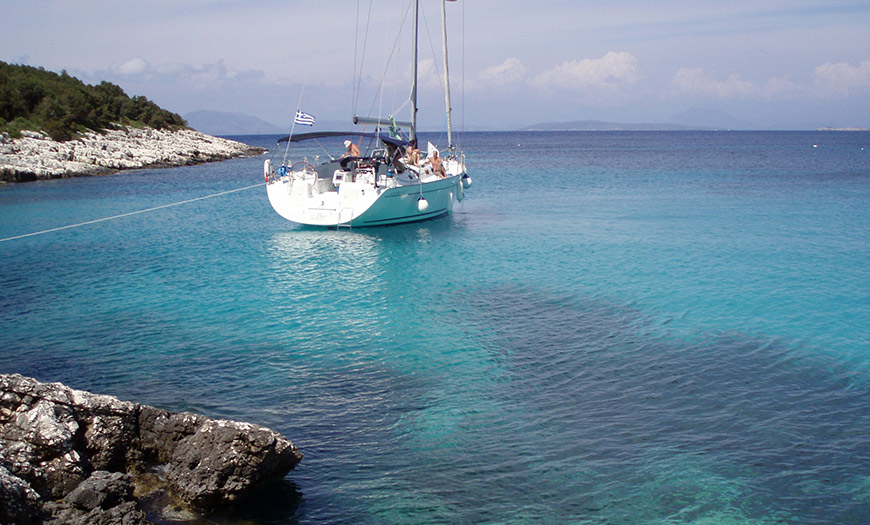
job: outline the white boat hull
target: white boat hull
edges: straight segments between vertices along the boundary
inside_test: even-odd
[[[305,225],[334,227],[339,226],[364,227],[416,222],[440,217],[452,213],[454,200],[459,199],[464,191],[461,173],[441,179],[437,178],[426,182],[411,182],[390,187],[386,184],[378,187],[368,182],[342,182],[337,189],[324,179],[308,180],[290,175],[273,180],[267,184],[267,193],[272,206],[278,214],[290,221]],[[429,206],[419,204],[421,196]]]
[[[354,227],[375,226],[415,222],[441,217],[452,212],[454,200],[461,201],[471,182],[465,168],[465,157],[453,145],[447,50],[446,10],[442,1],[445,103],[447,122],[447,155],[443,156],[431,141],[427,144],[425,161],[417,144],[418,23],[419,19],[419,0],[415,0],[413,20],[413,53],[410,101],[411,122],[399,122],[392,115],[388,118],[353,115],[354,124],[375,125],[373,133],[326,131],[302,133],[280,138],[278,143],[289,142],[277,176],[271,158],[264,162],[264,172],[269,200],[276,212],[286,219],[299,224],[330,227],[347,226]],[[308,160],[286,163],[290,143],[330,138],[345,136],[344,145],[347,149],[338,160],[328,154],[330,160],[316,166],[309,164]],[[312,126],[315,117],[302,113],[297,106],[296,123]],[[378,140],[374,148],[366,147],[364,156],[359,146],[364,138]],[[400,131],[405,125],[410,130],[406,139]]]

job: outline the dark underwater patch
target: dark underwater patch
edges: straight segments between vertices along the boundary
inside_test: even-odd
[[[548,437],[536,452],[544,462],[554,453],[586,471],[589,486],[602,482],[613,485],[612,495],[597,498],[599,508],[621,497],[650,498],[637,488],[659,486],[660,497],[647,499],[643,511],[650,519],[678,515],[684,518],[713,517],[724,505],[739,507],[741,518],[783,518],[783,513],[802,522],[847,521],[870,516],[870,497],[866,481],[870,476],[870,449],[865,430],[870,427],[870,394],[865,383],[855,381],[854,374],[831,358],[810,354],[771,338],[742,334],[712,335],[686,342],[653,325],[636,310],[593,299],[580,298],[518,286],[475,289],[457,302],[468,305],[461,316],[471,320],[470,337],[486,340],[505,377],[497,383],[501,393],[535,421],[534,433]],[[701,487],[712,479],[733,489],[727,503]],[[696,482],[678,474],[680,469],[699,470]]]

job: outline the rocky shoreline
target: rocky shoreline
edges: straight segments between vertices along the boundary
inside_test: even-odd
[[[255,496],[272,483],[279,482],[303,457],[291,442],[273,430],[247,423],[212,419],[188,413],[175,413],[110,397],[72,389],[58,383],[44,383],[16,374],[0,374],[0,523],[39,524],[190,522],[200,520],[203,515]]]
[[[235,141],[211,136],[189,129],[175,131],[125,126],[101,133],[91,132],[83,134],[77,139],[59,143],[40,132],[24,131],[20,139],[11,139],[7,133],[0,134],[0,182],[20,182],[68,177],[104,175],[130,169],[171,167],[197,164],[259,154],[265,150]]]

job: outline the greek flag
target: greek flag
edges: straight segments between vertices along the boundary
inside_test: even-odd
[[[308,126],[312,126],[315,121],[315,117],[309,114],[297,110],[295,118],[295,123],[298,124]]]

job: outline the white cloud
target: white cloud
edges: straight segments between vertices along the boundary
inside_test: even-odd
[[[419,83],[434,87],[440,86],[443,81],[440,70],[434,59],[429,58],[419,60],[418,65],[418,81]],[[407,82],[406,78],[402,77],[399,81],[400,84],[406,84]]]
[[[555,67],[541,73],[532,79],[530,85],[546,88],[577,89],[592,88],[612,90],[620,86],[636,83],[640,78],[636,57],[626,52],[609,52],[600,59],[589,59],[566,61]]]
[[[115,68],[116,72],[122,75],[140,75],[149,69],[148,63],[143,59],[139,57],[135,57]]]
[[[119,65],[112,65],[109,69],[110,76],[116,76],[129,79],[137,79],[158,82],[165,82],[182,83],[187,86],[200,87],[218,84],[231,80],[246,80],[262,78],[264,75],[262,71],[254,70],[237,71],[228,68],[223,60],[198,66],[177,62],[172,62],[153,65],[139,57],[135,57]]]
[[[519,83],[525,77],[526,69],[520,60],[514,57],[505,60],[502,64],[484,69],[480,74],[480,78],[484,83],[502,86]]]
[[[741,98],[767,98],[799,91],[802,89],[790,80],[787,76],[771,77],[765,85],[758,85],[742,79],[740,75],[732,74],[724,80],[717,79],[707,72],[700,68],[681,68],[672,78],[672,83],[679,92],[699,95],[722,99]]]
[[[712,96],[718,98],[731,98],[737,96],[744,96],[751,93],[755,88],[752,84],[741,79],[739,75],[732,75],[723,81],[717,80],[700,68],[681,68],[672,79],[672,83],[682,92],[692,93]]]
[[[805,91],[802,87],[795,83],[787,76],[776,76],[771,78],[762,90],[765,97],[770,97],[782,94],[786,95]]]
[[[815,68],[814,73],[814,79],[816,84],[824,93],[842,96],[846,96],[852,93],[870,90],[870,58],[855,66],[848,63],[834,63],[828,62]]]

